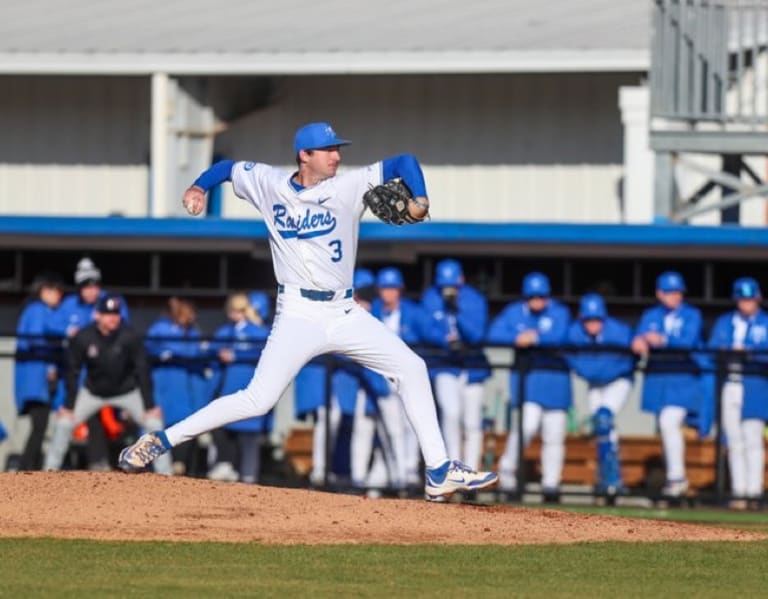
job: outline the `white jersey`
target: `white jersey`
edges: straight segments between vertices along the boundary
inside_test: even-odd
[[[359,223],[365,208],[362,197],[369,188],[382,183],[382,166],[381,162],[327,179],[313,186],[298,191],[290,184],[291,173],[261,163],[237,162],[233,168],[231,178],[236,195],[252,203],[261,213],[269,232],[274,271],[278,283],[310,289],[338,291],[352,287],[359,233]]]

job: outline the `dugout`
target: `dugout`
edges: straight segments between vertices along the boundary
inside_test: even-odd
[[[463,261],[468,281],[488,295],[492,314],[519,297],[520,282],[525,273],[538,269],[551,277],[554,294],[573,307],[585,292],[597,291],[605,295],[613,313],[633,322],[643,308],[654,302],[654,280],[662,270],[679,269],[689,286],[689,300],[703,310],[708,321],[730,306],[731,282],[738,276],[753,276],[768,287],[768,231],[757,228],[662,225],[597,225],[518,223],[434,223],[398,228],[372,222],[362,222],[358,264],[374,269],[393,264],[403,269],[408,294],[416,298],[431,281],[435,261],[450,255]],[[126,294],[139,327],[155,318],[167,297],[177,294],[195,299],[201,309],[201,326],[212,327],[221,319],[220,309],[228,292],[244,289],[274,290],[275,285],[265,227],[261,221],[198,219],[0,217],[0,330],[12,331],[20,304],[33,277],[42,270],[55,270],[70,282],[77,260],[85,254],[93,258],[102,270],[105,287]]]

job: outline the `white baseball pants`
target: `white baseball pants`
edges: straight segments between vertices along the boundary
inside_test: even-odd
[[[682,427],[687,413],[685,408],[677,406],[666,406],[659,412],[659,427],[661,432],[663,448],[666,464],[666,473],[667,481],[678,481],[685,480],[685,444]]]
[[[328,434],[331,451],[332,454],[335,446],[338,430],[341,419],[341,411],[335,398],[332,397],[329,421],[330,427],[330,433],[326,429],[326,416],[327,408],[324,406],[319,407],[316,412],[316,420],[313,432],[312,463],[312,470],[310,476],[310,480],[313,484],[319,485],[325,482],[326,458],[326,437]]]
[[[425,363],[395,334],[351,299],[340,299],[324,302],[314,301],[301,297],[297,290],[286,287],[285,292],[279,294],[274,324],[253,377],[245,389],[216,399],[185,419],[165,431],[169,442],[174,446],[208,431],[238,420],[267,414],[303,365],[315,356],[330,352],[342,354],[379,373],[394,382],[419,441],[426,465],[432,468],[448,460],[445,444],[441,435]]]
[[[743,384],[729,381],[724,384],[721,399],[723,429],[727,437],[729,466],[731,478],[731,494],[736,497],[759,497],[763,494],[765,461],[764,439],[765,421],[758,419],[742,419],[743,396],[744,392]]]
[[[351,443],[351,475],[353,484],[360,486],[386,486],[387,482],[392,486],[398,488],[403,487],[406,482],[407,472],[405,435],[406,429],[410,427],[401,402],[395,395],[377,400],[378,415],[365,414],[366,398],[365,392],[360,392],[357,400]],[[373,449],[374,439],[377,431],[382,447],[386,476],[372,477],[374,470],[380,474],[381,468],[369,467]]]
[[[110,406],[124,410],[129,413],[132,419],[146,430],[153,431],[162,428],[163,424],[160,419],[147,417],[141,396],[137,388],[123,395],[106,398],[94,396],[86,387],[81,387],[76,398],[72,418],[57,416],[55,420],[53,432],[44,461],[44,470],[60,470],[70,443],[74,429],[81,423],[86,421],[105,406]],[[172,475],[172,466],[171,455],[167,453],[157,458],[154,463],[155,472],[166,475]]]
[[[558,489],[561,482],[565,451],[564,446],[568,413],[564,410],[544,410],[540,404],[532,402],[524,402],[522,412],[523,446],[527,447],[535,435],[541,430],[542,442],[541,467],[542,473],[542,488],[547,489]],[[503,476],[503,487],[515,487],[508,481],[510,473],[514,474],[517,470],[518,462],[518,436],[516,426],[509,434],[504,453],[499,462],[499,469]]]
[[[593,416],[599,408],[604,407],[610,409],[615,418],[619,414],[628,399],[632,385],[630,381],[624,378],[620,378],[604,386],[589,386],[587,396],[590,413]],[[616,427],[614,425],[610,439],[612,443],[618,443],[618,435]]]
[[[449,455],[461,457],[461,461],[476,470],[480,464],[483,434],[482,427],[483,383],[468,383],[468,376],[465,370],[458,376],[448,373],[440,373],[435,378],[435,394],[440,408],[442,429]]]

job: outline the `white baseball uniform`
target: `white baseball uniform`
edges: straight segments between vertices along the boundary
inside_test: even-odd
[[[275,274],[279,287],[274,325],[252,379],[245,389],[219,398],[164,432],[173,446],[231,422],[265,414],[271,409],[302,366],[316,355],[331,352],[342,354],[381,374],[394,383],[418,438],[426,465],[434,468],[448,459],[439,427],[425,362],[410,350],[403,341],[353,300],[351,291],[358,241],[359,221],[364,211],[363,195],[369,188],[382,183],[382,163],[350,171],[297,191],[291,183],[291,174],[264,164],[237,162],[232,170],[232,181],[236,195],[252,203],[261,213],[268,230]]]

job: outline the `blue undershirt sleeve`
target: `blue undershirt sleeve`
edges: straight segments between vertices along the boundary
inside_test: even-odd
[[[234,160],[222,160],[213,165],[199,176],[192,185],[199,187],[207,192],[213,187],[231,179],[232,170],[235,164]]]
[[[382,160],[382,169],[383,179],[385,182],[394,178],[401,177],[415,197],[427,197],[425,181],[422,170],[415,156],[411,154],[401,154]]]

